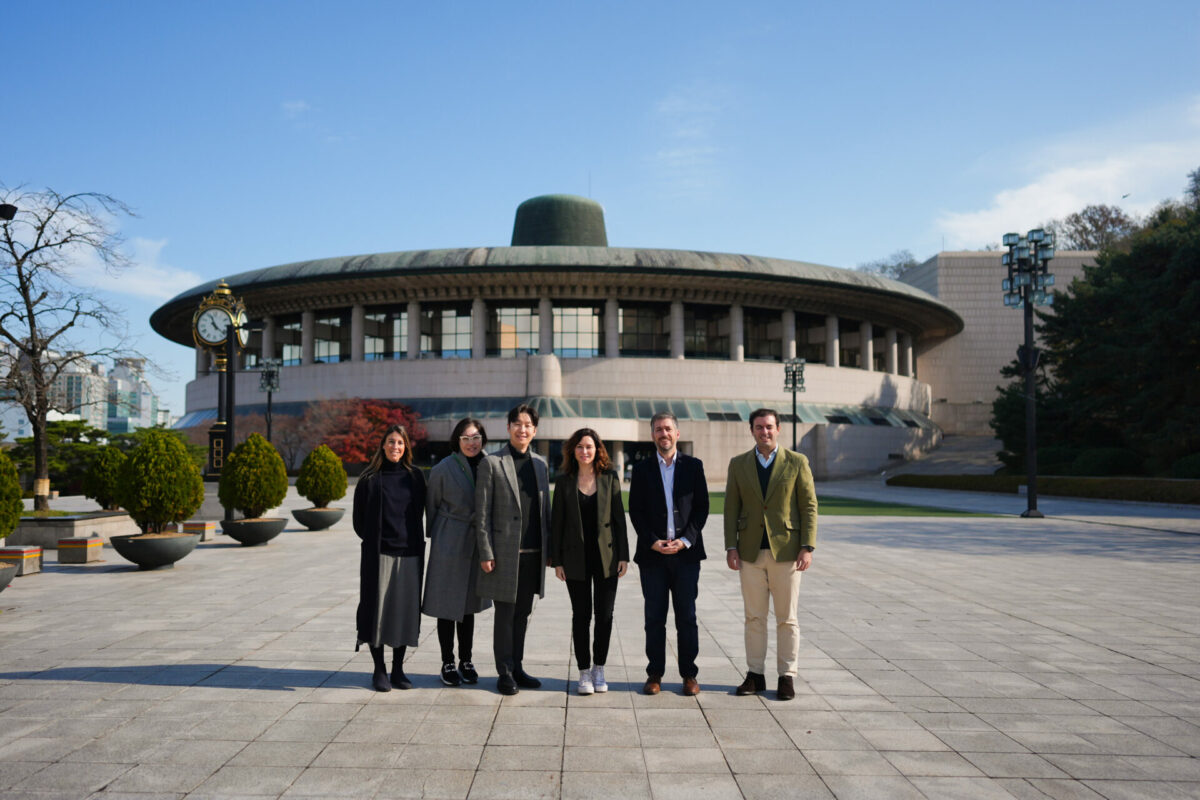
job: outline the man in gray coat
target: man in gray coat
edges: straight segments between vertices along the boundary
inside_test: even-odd
[[[524,642],[534,595],[544,596],[546,567],[549,554],[550,497],[547,462],[530,448],[538,425],[537,410],[522,403],[508,413],[509,444],[479,464],[476,486],[476,527],[482,571],[477,584],[478,595],[494,600],[493,644],[498,676],[497,689],[501,694],[514,695],[522,688],[535,689],[542,683],[523,670]]]

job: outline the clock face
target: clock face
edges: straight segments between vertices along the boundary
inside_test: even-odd
[[[245,347],[250,331],[243,329],[247,322],[247,316],[244,310],[238,312],[236,319],[236,332],[239,346]]]
[[[219,308],[212,308],[203,312],[196,321],[196,333],[203,342],[213,345],[223,342],[226,337],[226,330],[232,321],[229,314]]]

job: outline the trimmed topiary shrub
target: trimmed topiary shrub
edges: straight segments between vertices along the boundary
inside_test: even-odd
[[[1136,452],[1123,448],[1103,447],[1085,449],[1072,461],[1069,474],[1076,476],[1104,477],[1115,476],[1134,476],[1142,474],[1142,459]]]
[[[160,533],[165,525],[186,520],[199,509],[203,502],[205,493],[201,473],[184,444],[176,435],[164,430],[152,429],[147,431],[139,445],[130,452],[119,470],[117,485],[117,501],[140,527],[143,533]]]
[[[1171,474],[1173,478],[1184,479],[1200,479],[1200,453],[1196,453],[1182,458],[1173,463],[1171,470]]]
[[[306,457],[300,469],[296,484],[297,492],[311,502],[315,508],[326,508],[329,502],[340,499],[345,496],[347,489],[347,475],[341,459],[326,445],[320,445]]]
[[[118,485],[121,469],[128,457],[119,448],[109,445],[99,450],[82,479],[82,489],[84,496],[97,502],[104,510],[115,510],[119,508],[118,495]]]
[[[19,522],[22,513],[24,509],[18,473],[16,467],[7,455],[0,450],[0,538],[6,537],[13,531]]]
[[[273,445],[261,436],[255,433],[233,449],[226,461],[220,476],[218,493],[221,504],[238,510],[248,519],[257,519],[269,509],[279,506],[286,496],[288,483],[285,465],[280,455]]]

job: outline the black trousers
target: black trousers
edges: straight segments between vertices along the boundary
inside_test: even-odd
[[[698,630],[695,606],[698,590],[700,562],[684,562],[668,557],[651,564],[639,564],[640,579],[645,601],[645,624],[647,665],[647,675],[661,678],[665,671],[666,625],[669,606],[673,606],[677,639],[678,666],[681,678],[695,678],[699,672],[696,663],[699,649]]]
[[[498,675],[511,675],[522,666],[526,633],[534,598],[540,590],[542,574],[545,568],[541,551],[533,553],[523,553],[519,555],[516,599],[513,603],[494,601],[493,646]]]
[[[473,637],[474,629],[474,614],[465,614],[462,621],[457,622],[453,620],[438,618],[437,623],[437,632],[443,663],[450,663],[454,661],[454,637],[456,627],[457,632],[460,656],[460,661],[472,662]]]
[[[598,574],[581,580],[565,580],[572,607],[572,633],[577,664],[580,670],[589,668],[593,662],[601,667],[606,664],[613,623],[613,615],[618,577],[614,575],[607,579]],[[589,639],[593,610],[595,614],[594,648],[589,648]]]

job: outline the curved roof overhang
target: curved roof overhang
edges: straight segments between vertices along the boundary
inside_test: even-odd
[[[681,301],[776,308],[870,320],[873,324],[899,328],[919,339],[944,338],[963,330],[963,320],[955,311],[931,295],[912,286],[874,274],[802,262],[745,255],[676,250],[573,246],[517,246],[408,251],[332,258],[293,263],[236,274],[223,279],[244,299],[251,317],[360,304],[374,305],[411,300],[534,299],[543,296],[558,298]],[[191,318],[199,302],[214,290],[217,280],[186,290],[154,311],[149,322],[157,333],[173,341],[191,346]]]

